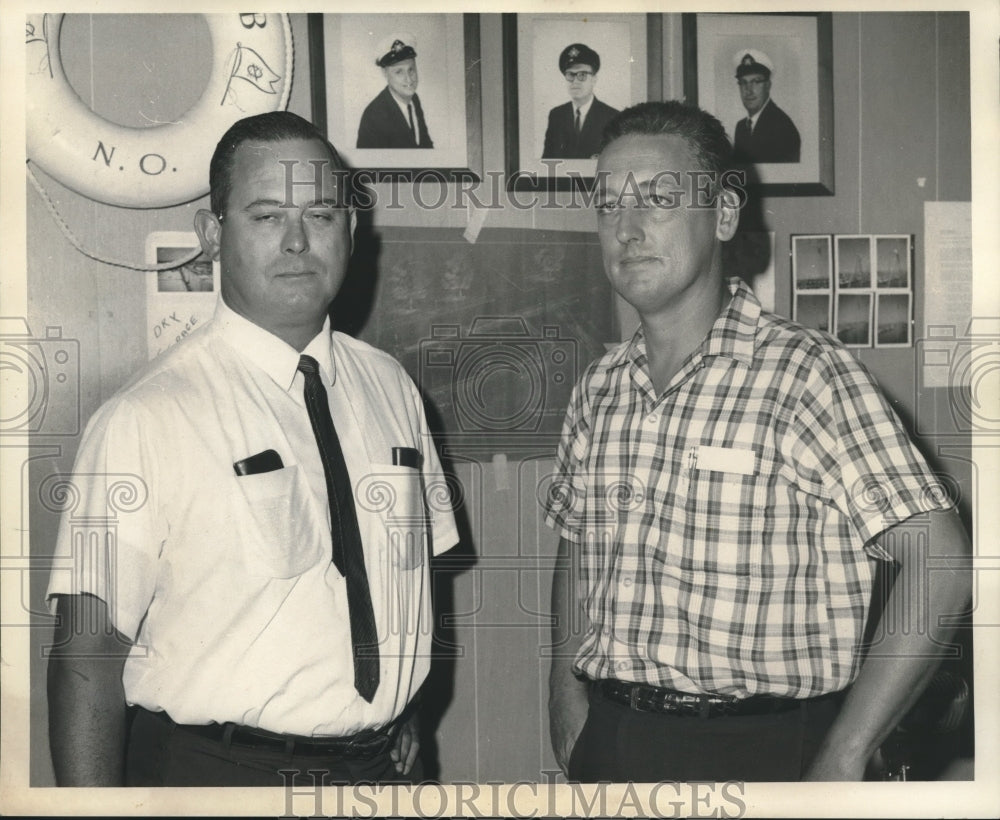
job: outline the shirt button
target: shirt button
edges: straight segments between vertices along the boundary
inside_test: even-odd
[[[654,413],[647,416],[647,423],[652,424],[659,424],[659,414]]]
[[[627,577],[623,579],[623,585],[626,587],[631,587],[633,583],[633,579],[631,577]]]
[[[616,666],[619,671],[624,671],[630,668],[630,663],[627,661],[619,661]]]

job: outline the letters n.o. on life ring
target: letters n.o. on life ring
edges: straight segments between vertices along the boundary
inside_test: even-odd
[[[292,39],[287,14],[204,14],[212,41],[213,57],[210,79],[199,101],[177,122],[142,128],[127,127],[107,121],[90,110],[68,84],[59,56],[59,35],[63,14],[28,14],[26,24],[26,133],[28,158],[66,186],[87,197],[108,204],[134,208],[166,207],[191,201],[207,193],[210,158],[219,139],[228,127],[242,117],[286,108],[291,85]]]

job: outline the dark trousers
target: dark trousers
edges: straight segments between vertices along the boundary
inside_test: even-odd
[[[775,714],[703,718],[637,711],[601,696],[595,689],[591,691],[588,718],[572,752],[568,774],[570,781],[588,782],[735,781],[768,782],[796,781],[801,780],[838,712],[839,698],[822,698],[802,702],[798,708]]]
[[[387,751],[370,759],[289,754],[276,749],[247,747],[190,733],[182,727],[174,726],[140,708],[135,714],[130,731],[126,761],[126,786],[294,786],[309,787],[320,782],[326,785],[342,785],[362,783],[412,783],[423,779],[419,757],[408,776],[399,775]]]

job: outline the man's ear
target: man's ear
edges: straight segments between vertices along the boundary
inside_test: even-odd
[[[211,211],[206,209],[199,209],[196,213],[194,220],[194,227],[199,239],[203,252],[213,260],[217,259],[219,252],[222,226],[219,217]]]
[[[355,242],[355,236],[357,225],[357,213],[355,207],[350,207],[350,222],[349,226],[350,238],[350,247],[351,253],[353,253]]]
[[[739,223],[740,201],[739,193],[730,189],[723,188],[718,197],[716,206],[717,214],[716,238],[724,242],[730,240],[735,234]]]

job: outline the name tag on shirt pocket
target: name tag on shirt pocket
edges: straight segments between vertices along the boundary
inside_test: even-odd
[[[233,478],[235,526],[239,533],[250,574],[279,578],[290,578],[301,574],[316,564],[328,539],[322,539],[312,501],[301,470],[296,464],[280,469]]]
[[[692,460],[694,469],[715,472],[730,474],[734,476],[747,476],[756,474],[757,462],[757,456],[754,450],[748,449],[700,445],[693,449],[694,458]]]
[[[420,470],[400,465],[372,464],[370,473],[357,483],[356,501],[359,513],[366,512],[377,517],[377,525],[383,528],[391,565],[400,569],[415,569],[423,565],[427,544],[428,518],[424,503]]]
[[[687,486],[684,507],[684,525],[677,538],[668,545],[685,571],[704,572],[718,578],[728,577],[731,584],[737,576],[748,577],[760,573],[761,546],[769,489],[769,461],[767,456],[748,447],[700,445],[690,448],[685,459]]]

